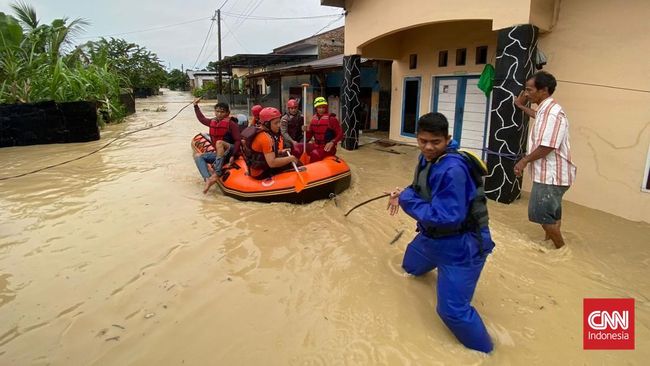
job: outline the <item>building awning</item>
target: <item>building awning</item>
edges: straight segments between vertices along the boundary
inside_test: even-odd
[[[343,8],[345,7],[345,0],[321,0],[321,6],[327,6]]]
[[[317,59],[317,55],[308,54],[300,55],[274,54],[238,54],[236,55],[227,57],[215,63],[215,67],[221,66],[223,68],[258,68],[285,63],[293,63]]]
[[[190,77],[197,76],[216,76],[217,74],[217,72],[209,71],[189,71],[188,74]]]
[[[272,75],[277,76],[303,74],[308,74],[317,71],[321,71],[338,68],[343,66],[343,61],[344,55],[340,54],[328,58],[320,59],[299,64],[283,67],[248,75],[247,78],[255,78],[271,76]],[[360,62],[363,63],[369,61],[369,59],[361,58]]]

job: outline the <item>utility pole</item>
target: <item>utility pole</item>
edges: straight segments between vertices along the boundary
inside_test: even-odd
[[[221,62],[222,58],[221,41],[221,13],[219,8],[217,11],[217,20],[218,42],[218,61],[219,61],[217,69],[218,78],[218,89],[217,89],[219,94],[223,94],[222,85],[222,69]]]

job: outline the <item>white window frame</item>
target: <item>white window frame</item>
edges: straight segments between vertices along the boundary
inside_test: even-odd
[[[644,175],[642,180],[641,191],[648,193],[650,193],[650,189],[646,188],[648,183],[650,170],[650,146],[649,146],[647,155],[646,160],[645,168],[643,172]]]

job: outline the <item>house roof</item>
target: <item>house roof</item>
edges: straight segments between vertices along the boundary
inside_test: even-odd
[[[224,68],[256,68],[285,63],[297,62],[316,59],[318,55],[296,55],[274,54],[238,54],[236,55],[227,57],[215,63],[215,67],[220,65]]]
[[[193,71],[189,70],[187,73],[190,75],[197,76],[213,76],[217,75],[217,72],[215,71]]]
[[[344,55],[340,54],[330,57],[311,61],[294,65],[278,68],[249,75],[246,77],[264,77],[272,75],[279,75],[304,74],[322,70],[338,68],[343,66],[343,61]],[[361,58],[360,62],[363,63],[370,59]]]
[[[281,53],[291,51],[291,49],[300,48],[306,46],[312,46],[318,44],[318,39],[329,34],[340,30],[344,28],[344,26],[339,27],[326,32],[321,33],[308,37],[302,39],[282,46],[278,47],[273,50],[273,53]]]

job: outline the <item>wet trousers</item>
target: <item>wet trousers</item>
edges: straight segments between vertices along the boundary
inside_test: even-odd
[[[420,233],[408,246],[404,256],[402,266],[407,273],[417,276],[422,275],[438,267],[437,290],[437,312],[443,321],[461,343],[469,348],[487,353],[493,350],[493,344],[481,319],[475,308],[470,304],[482,269],[486,259],[480,256],[475,256],[470,260],[461,260],[456,256],[451,260],[444,260],[444,253],[431,254],[435,241]]]
[[[333,146],[331,150],[327,152],[324,149],[325,145],[318,145],[311,143],[307,143],[307,152],[310,158],[310,163],[311,163],[323,160],[326,156],[334,156],[336,153],[336,146]],[[292,154],[298,157],[302,156],[304,144],[301,143],[292,145]]]

